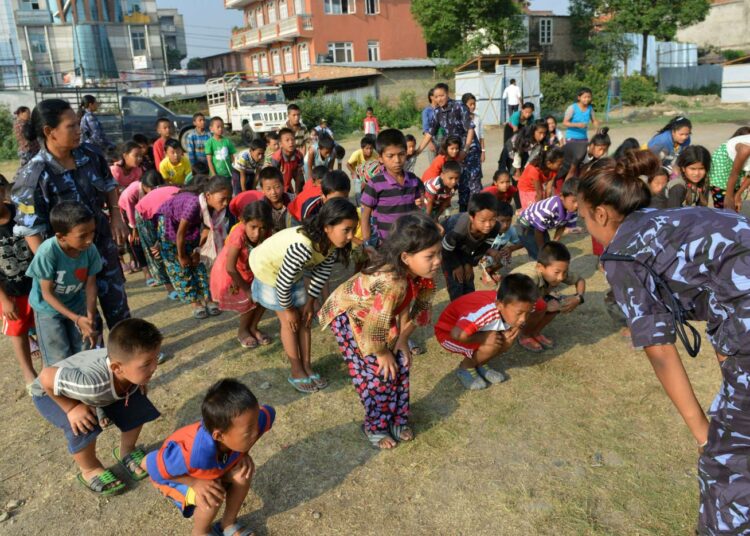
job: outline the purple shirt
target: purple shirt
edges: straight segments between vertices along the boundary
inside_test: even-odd
[[[569,212],[563,207],[562,199],[558,196],[554,196],[532,204],[523,211],[520,217],[520,223],[532,227],[541,232],[547,231],[561,227],[575,227],[577,218],[577,212]]]
[[[176,242],[178,228],[182,219],[188,221],[188,228],[185,237],[185,241],[196,241],[199,239],[202,221],[199,196],[195,194],[187,192],[182,192],[174,195],[162,204],[158,211],[159,214],[164,216],[165,232],[166,238],[174,242]]]
[[[399,217],[417,210],[416,201],[424,195],[424,186],[421,180],[415,175],[409,172],[404,172],[404,185],[399,184],[393,176],[384,169],[382,174],[376,175],[364,187],[361,198],[361,204],[372,209],[372,213],[375,220],[376,229],[380,239],[386,239],[389,235],[391,227]]]

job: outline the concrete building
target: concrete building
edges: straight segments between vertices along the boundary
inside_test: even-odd
[[[390,60],[409,58],[426,58],[427,50],[421,29],[411,15],[409,0],[224,0],[226,9],[243,9],[244,26],[232,32],[231,49],[243,53],[244,69],[260,77],[270,78],[279,83],[311,78],[314,66],[322,64]]]
[[[166,47],[179,51],[182,57],[187,57],[187,47],[184,22],[183,17],[177,9],[158,9],[157,14],[160,31]]]
[[[226,52],[202,58],[204,72],[207,79],[210,78],[220,77],[227,73],[238,72],[244,71],[243,55],[238,52]]]
[[[724,50],[740,50],[750,54],[750,0],[713,0],[708,14],[705,20],[677,31],[677,40],[683,42],[691,42],[703,47],[714,47]]]
[[[7,87],[29,86],[80,85],[84,80],[88,83],[99,83],[109,80],[163,79],[166,68],[165,61],[166,55],[165,40],[170,40],[178,50],[186,50],[182,17],[173,10],[165,10],[164,19],[173,23],[163,37],[156,0],[0,0],[0,85]]]

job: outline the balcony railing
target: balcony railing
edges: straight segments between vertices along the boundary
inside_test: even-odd
[[[50,12],[47,10],[15,10],[15,22],[19,25],[39,25],[50,24],[52,20]]]
[[[304,32],[313,30],[311,15],[296,15],[277,22],[265,25],[258,28],[247,27],[233,32],[231,40],[231,46],[232,50],[242,50],[284,39],[298,37]]]

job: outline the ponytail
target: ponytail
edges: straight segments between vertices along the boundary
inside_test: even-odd
[[[60,124],[65,112],[72,109],[70,105],[67,101],[60,99],[46,99],[39,102],[33,109],[30,121],[23,125],[23,135],[28,141],[43,140],[45,136],[44,131],[44,127],[55,128]]]
[[[608,206],[624,217],[635,211],[646,207],[650,204],[651,196],[648,186],[635,174],[637,170],[631,167],[631,163],[627,161],[616,161],[610,158],[604,158],[588,170],[581,179],[578,190],[579,196],[593,208],[600,206]]]
[[[611,140],[608,135],[609,127],[603,127],[590,139],[589,145],[611,147]]]
[[[88,110],[89,106],[97,102],[96,98],[92,95],[88,94],[84,95],[81,101],[78,113],[79,120],[83,117]]]
[[[551,147],[545,146],[529,163],[529,164],[546,171],[548,163],[560,161],[560,160],[564,159],[564,152],[562,148],[555,146]]]

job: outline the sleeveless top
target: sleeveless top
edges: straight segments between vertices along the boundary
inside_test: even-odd
[[[577,103],[573,103],[571,107],[573,112],[571,117],[570,122],[575,123],[584,123],[589,124],[591,120],[592,107],[590,104],[585,112],[581,110]],[[587,140],[588,134],[588,128],[568,127],[566,131],[566,138],[569,140]]]

